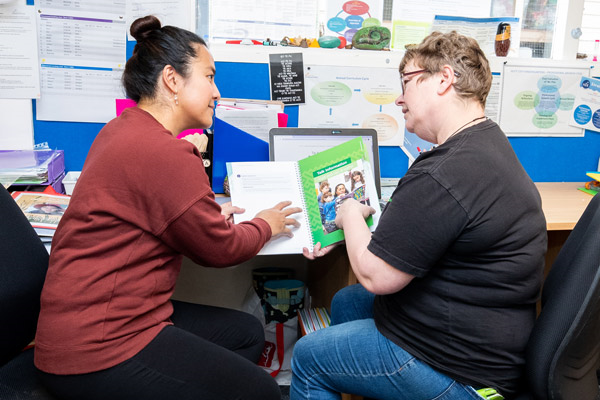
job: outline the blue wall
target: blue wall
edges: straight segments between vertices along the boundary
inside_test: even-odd
[[[577,138],[509,138],[516,153],[526,170],[534,181],[584,181],[589,180],[585,172],[597,169],[600,152],[600,133],[590,131],[586,131],[585,136]],[[81,170],[90,145],[104,124],[43,121],[35,120],[35,99],[34,102],[34,137],[36,143],[47,142],[51,148],[65,150],[65,162],[67,170]],[[217,73],[215,79],[222,97],[269,100],[270,96],[269,79],[269,69],[267,64],[216,62]],[[400,177],[406,172],[408,160],[399,147],[380,147],[380,168],[383,177]],[[285,111],[289,116],[288,126],[295,127],[298,123],[298,106],[287,106]],[[128,58],[132,51],[134,42],[127,43]]]

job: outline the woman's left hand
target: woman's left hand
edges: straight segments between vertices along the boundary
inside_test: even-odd
[[[226,217],[225,218],[227,222],[229,222],[233,223],[233,214],[240,214],[245,212],[245,210],[246,209],[235,206],[233,206],[231,202],[226,202],[221,205],[221,214]]]

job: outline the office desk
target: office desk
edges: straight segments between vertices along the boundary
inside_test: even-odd
[[[592,196],[576,189],[583,186],[584,182],[542,182],[544,183],[535,183],[542,197],[542,207],[547,221],[548,241],[548,251],[546,257],[545,275],[546,274],[556,258],[562,246],[592,198]]]
[[[593,196],[576,189],[584,186],[584,182],[537,182],[536,186],[540,192],[542,199],[542,206],[547,222],[547,231],[571,231],[591,200]]]

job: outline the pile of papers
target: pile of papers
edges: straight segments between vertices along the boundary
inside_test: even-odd
[[[11,194],[13,198],[28,220],[44,244],[48,252],[50,252],[52,239],[62,216],[69,204],[70,196],[58,194],[49,194],[38,192],[20,192],[18,191]]]
[[[64,152],[61,150],[0,150],[0,183],[7,187],[14,185],[30,185],[51,184],[55,181],[63,178],[65,169],[64,162]]]

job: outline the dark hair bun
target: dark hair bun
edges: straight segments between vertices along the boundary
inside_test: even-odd
[[[152,15],[148,15],[137,19],[133,22],[130,28],[130,33],[136,40],[138,42],[144,41],[148,37],[149,33],[155,30],[159,30],[161,27],[161,23],[158,18]]]

